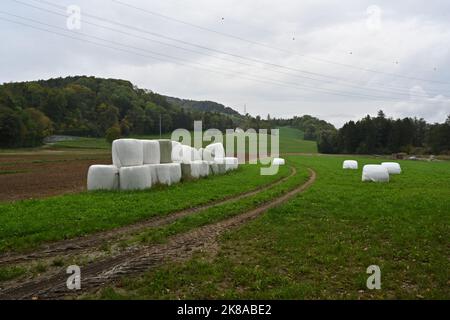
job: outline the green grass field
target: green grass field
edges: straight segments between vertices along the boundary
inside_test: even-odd
[[[317,153],[317,143],[314,141],[303,140],[303,132],[297,129],[286,127],[281,127],[280,130],[280,153]]]
[[[105,138],[86,138],[78,138],[73,140],[61,141],[53,144],[51,148],[62,149],[66,148],[77,149],[104,149],[111,150],[111,144],[107,142]],[[143,135],[141,136],[134,136],[131,138],[142,139],[159,139],[160,137],[159,135]],[[164,134],[160,138],[166,139],[170,139],[170,134]]]
[[[280,130],[280,153],[317,153],[317,145],[315,141],[311,141],[303,140],[303,132],[297,129],[285,127],[281,127]],[[111,145],[103,138],[79,138],[75,140],[63,141],[53,144],[51,148],[62,149],[66,148],[77,149],[110,149]],[[159,135],[153,135],[149,136],[134,136],[134,138],[145,139],[159,139]],[[170,139],[170,134],[165,134],[161,137],[165,139]],[[224,145],[226,142],[226,135],[225,137]],[[205,143],[206,146],[208,143]]]
[[[275,176],[260,176],[259,171],[259,166],[243,165],[238,171],[230,173],[224,176],[214,176],[195,181],[190,181],[169,187],[157,187],[150,190],[135,192],[89,192],[65,195],[44,199],[28,200],[11,203],[0,203],[0,252],[15,250],[30,249],[44,242],[64,239],[121,226],[151,217],[164,215],[171,212],[203,204],[210,201],[222,199],[227,196],[236,195],[254,189],[259,186],[267,184],[289,174],[289,169],[285,167],[281,168],[279,174]]]
[[[360,169],[356,171],[342,171],[343,156],[316,155],[317,149],[315,142],[304,141],[301,131],[289,128],[281,128],[281,151],[285,153],[298,153],[313,154],[287,156],[288,164],[298,169],[298,175],[291,177],[281,184],[247,198],[212,207],[163,226],[147,229],[126,239],[127,245],[164,242],[171,236],[231,217],[271,200],[307,180],[307,167],[317,171],[317,180],[309,189],[281,206],[270,210],[257,219],[226,233],[220,238],[218,251],[214,254],[206,252],[196,254],[189,260],[182,262],[171,262],[153,269],[138,277],[125,277],[115,286],[110,286],[82,298],[123,299],[241,299],[360,299],[382,298],[387,299],[446,299],[450,298],[449,281],[450,195],[450,162],[400,161],[403,171],[402,175],[392,176],[389,184],[361,183],[361,169],[364,164],[382,162],[380,158],[350,156],[359,161]],[[30,250],[44,243],[93,233],[126,225],[156,216],[163,216],[175,211],[251,190],[289,175],[289,166],[282,167],[277,176],[260,176],[258,166],[246,165],[233,173],[140,192],[102,192],[70,194],[42,199],[0,203],[0,253]],[[30,267],[14,266],[0,269],[0,282],[22,276],[28,271],[38,275],[50,267],[39,262]],[[373,291],[366,289],[366,268],[371,265],[379,265],[382,273],[382,289]],[[109,147],[102,147],[102,139],[67,141],[69,152],[91,148],[106,151]],[[64,265],[65,261],[56,259],[53,264]]]
[[[286,204],[271,210],[260,218],[237,230],[231,231],[221,238],[221,247],[217,255],[200,254],[186,262],[170,264],[152,271],[141,277],[124,279],[120,284],[120,288],[109,287],[101,291],[97,298],[192,299],[202,298],[213,299],[232,298],[263,299],[300,299],[335,298],[339,299],[374,298],[390,298],[414,299],[421,298],[450,298],[448,241],[450,234],[450,163],[401,162],[404,171],[402,175],[394,176],[389,184],[361,183],[361,171],[345,171],[341,169],[343,157],[313,156],[293,156],[288,159],[297,166],[314,168],[318,175],[316,183],[307,191]],[[382,273],[382,290],[370,291],[365,286],[367,266],[375,264],[379,265]],[[357,157],[361,164],[379,162],[379,160]]]

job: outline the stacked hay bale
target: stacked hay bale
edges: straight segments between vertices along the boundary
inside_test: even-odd
[[[212,151],[210,146],[210,148],[203,149],[201,150],[202,154],[202,159],[207,162],[209,166],[210,172],[215,175],[225,174],[226,172],[226,167],[225,163],[219,163],[214,160],[214,156]]]
[[[180,165],[172,162],[172,142],[169,140],[143,140],[144,148],[144,155],[143,162],[150,172],[154,184],[171,185],[180,182],[181,178],[181,169]]]
[[[119,170],[119,185],[121,190],[139,190],[151,188],[152,182],[151,174],[147,166],[144,165],[143,156],[144,149],[142,140],[132,139],[120,139],[114,141],[112,147],[112,155],[113,163]]]
[[[209,148],[215,151],[213,152],[202,149],[198,150],[189,146],[184,146],[178,142],[167,140],[152,140],[120,139],[114,141],[112,145],[112,155],[113,165],[94,165],[89,168],[87,183],[88,190],[139,190],[151,188],[155,184],[171,185],[180,182],[181,178],[190,179],[196,179],[208,176],[210,172],[219,174],[237,168],[237,158],[225,158],[222,143]]]
[[[158,141],[156,140],[143,140],[143,162],[148,168],[150,172],[152,180],[155,184],[158,180],[157,171],[157,166],[160,162],[160,145]]]
[[[208,163],[202,160],[202,156],[200,151],[192,147],[179,144],[181,145],[176,145],[177,150],[175,156],[175,161],[179,162],[181,166],[182,175],[183,179],[197,179],[208,176],[210,172]]]
[[[213,163],[223,167],[223,165],[226,172],[237,169],[239,164],[238,158],[232,157],[226,157],[224,148],[222,143],[214,143],[209,145],[205,148],[204,153],[208,159],[204,159]],[[222,169],[221,167],[218,171],[220,172]]]
[[[119,171],[117,167],[113,165],[94,165],[89,168],[87,182],[87,186],[88,190],[119,190]]]
[[[362,180],[363,182],[367,181],[378,182],[389,182],[389,174],[387,170],[384,166],[380,165],[365,165],[363,168],[362,176]]]

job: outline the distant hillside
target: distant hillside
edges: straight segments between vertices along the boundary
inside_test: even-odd
[[[128,81],[115,79],[106,79],[83,76],[70,77],[17,83],[6,83],[0,86],[0,147],[22,147],[35,146],[41,144],[44,138],[51,134],[103,137],[107,136],[109,140],[122,136],[127,136],[131,134],[152,134],[159,133],[160,117],[163,132],[169,132],[178,128],[192,129],[194,120],[203,120],[204,126],[222,130],[235,127],[232,117],[232,109],[226,108],[216,103],[210,102],[203,103],[191,102],[195,107],[188,108],[186,103],[182,106],[175,102],[170,102],[163,96],[148,90],[140,89]]]
[[[44,138],[53,134],[86,137],[101,137],[111,141],[118,138],[133,135],[152,135],[159,134],[161,121],[162,133],[168,133],[178,128],[193,129],[194,120],[202,120],[204,128],[215,128],[223,131],[239,127],[245,130],[251,128],[256,130],[290,126],[303,131],[306,140],[316,140],[320,132],[335,130],[331,124],[310,116],[295,117],[291,119],[272,119],[269,114],[265,120],[259,116],[242,115],[231,108],[212,101],[196,101],[164,96],[135,86],[129,81],[117,79],[108,79],[84,76],[71,77],[25,82],[0,84],[0,147],[30,147],[42,144]]]
[[[236,116],[242,116],[237,111],[229,107],[225,107],[225,106],[219,103],[211,101],[197,101],[177,98],[171,97],[166,97],[167,101],[172,104],[187,110],[194,110],[206,112],[216,112],[229,115]]]
[[[285,127],[286,126],[292,127],[298,129],[303,132],[305,140],[316,141],[322,132],[331,131],[335,132],[336,128],[332,124],[325,121],[309,115],[304,115],[299,117],[295,116],[290,119],[275,119],[272,121],[274,125]]]

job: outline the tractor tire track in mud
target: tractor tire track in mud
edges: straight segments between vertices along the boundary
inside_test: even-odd
[[[309,180],[305,183],[270,201],[258,207],[228,219],[194,229],[188,232],[172,236],[166,244],[152,245],[126,251],[115,257],[92,263],[82,268],[81,272],[82,284],[82,291],[70,292],[66,287],[66,280],[68,275],[63,272],[54,276],[33,280],[27,283],[0,292],[0,299],[29,299],[33,298],[46,299],[57,299],[87,293],[115,280],[124,275],[135,275],[169,261],[179,261],[191,257],[192,253],[199,250],[205,251],[217,248],[217,237],[224,232],[241,225],[257,217],[264,212],[285,202],[302,192],[312,185],[316,178],[316,174],[313,170],[309,169],[310,175]]]
[[[118,237],[139,232],[149,228],[157,227],[174,222],[176,220],[208,209],[212,207],[240,200],[271,188],[284,182],[288,179],[296,174],[296,169],[291,166],[291,172],[288,176],[278,179],[273,182],[235,196],[229,196],[222,199],[210,202],[193,208],[189,208],[174,212],[164,216],[159,216],[121,227],[105,231],[92,234],[87,236],[58,241],[44,245],[40,248],[28,253],[0,255],[0,267],[7,265],[41,259],[54,257],[61,254],[71,254],[81,252],[102,245],[108,241]]]

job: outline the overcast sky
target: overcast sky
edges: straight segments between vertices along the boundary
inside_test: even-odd
[[[252,115],[287,117],[310,114],[331,122],[339,127],[347,120],[358,119],[367,114],[375,115],[382,108],[389,117],[418,116],[432,122],[442,122],[450,112],[450,1],[375,1],[353,0],[348,1],[302,0],[167,0],[163,1],[125,0],[59,0],[2,0],[0,11],[0,82],[25,81],[72,75],[89,75],[129,80],[138,86],[163,94],[182,98],[218,101],[243,113],[244,107]],[[68,18],[67,9],[71,4],[81,8],[81,25],[77,24],[77,15]]]

